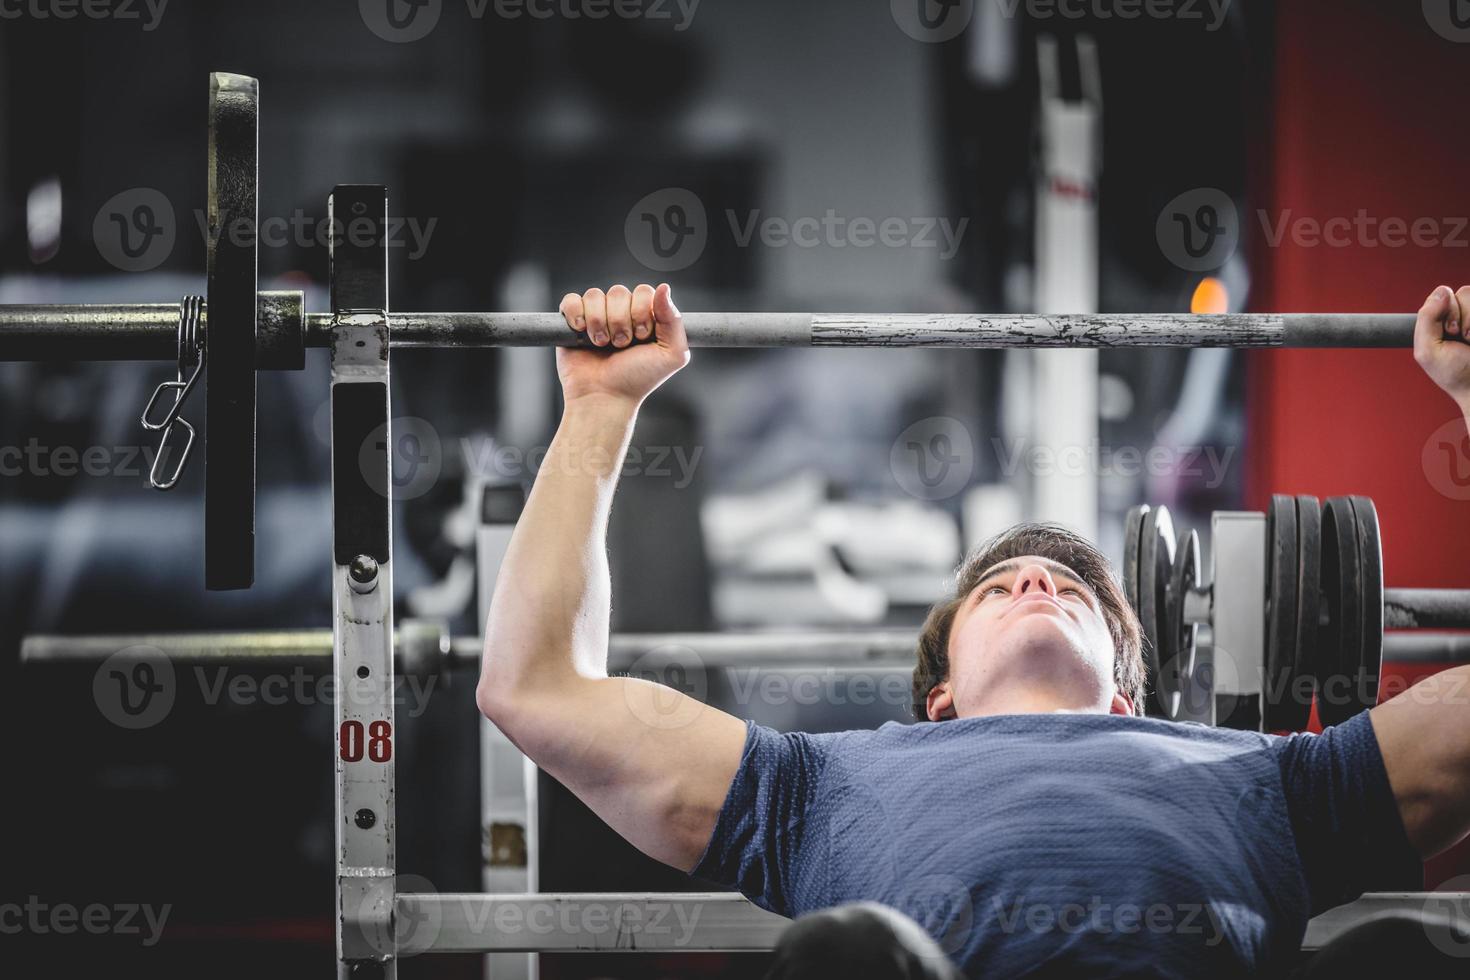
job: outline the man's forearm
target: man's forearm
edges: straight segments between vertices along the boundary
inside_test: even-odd
[[[605,676],[610,606],[610,582],[605,543],[607,523],[616,483],[636,417],[637,406],[628,400],[598,396],[569,402],[515,530],[498,578],[485,630],[485,644],[480,687],[482,698],[495,698],[557,682],[573,673],[592,677]]]

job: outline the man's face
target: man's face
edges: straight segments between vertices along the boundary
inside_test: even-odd
[[[1115,647],[1099,599],[1078,575],[1060,563],[1036,556],[1022,556],[990,567],[956,612],[951,628],[949,644],[949,677],[929,695],[930,719],[1060,711],[1132,713],[1127,699],[1116,693],[1113,678]]]

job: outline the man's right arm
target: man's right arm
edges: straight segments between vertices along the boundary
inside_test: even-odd
[[[1460,667],[1434,675],[1370,712],[1383,758],[1409,838],[1427,859],[1470,835],[1470,717],[1464,692],[1470,688],[1470,667]],[[1470,286],[1455,292],[1442,285],[1431,294],[1420,311],[1415,336],[1415,359],[1464,414],[1470,432],[1470,328]]]
[[[613,493],[641,401],[688,361],[688,350],[681,319],[666,287],[618,288],[565,298],[561,309],[572,328],[586,331],[601,350],[558,348],[557,365],[567,406],[501,566],[487,621],[482,675],[477,694],[481,710],[532,760],[567,787],[622,836],[651,857],[689,872],[701,857],[742,756],[746,723],[671,689],[641,679],[607,676],[610,588],[605,537]]]

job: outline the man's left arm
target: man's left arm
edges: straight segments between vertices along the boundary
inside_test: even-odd
[[[1370,712],[1389,780],[1410,842],[1425,858],[1441,852],[1470,834],[1470,665],[1446,671],[1429,678]],[[1415,358],[1431,378],[1455,400],[1470,426],[1470,287],[1462,287],[1457,294],[1442,286],[1430,296],[1419,313],[1415,337]]]
[[[1435,674],[1370,712],[1389,781],[1409,840],[1422,857],[1429,858],[1449,848],[1470,833],[1470,665]]]

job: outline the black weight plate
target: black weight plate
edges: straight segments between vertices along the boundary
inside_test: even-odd
[[[209,109],[207,363],[206,386],[205,568],[206,588],[215,590],[248,589],[253,583],[256,426],[257,291],[258,281],[258,82],[253,78],[225,73],[211,75]]]
[[[1298,533],[1295,501],[1291,496],[1275,495],[1267,515],[1266,556],[1267,604],[1263,706],[1263,723],[1266,731],[1289,731],[1301,727],[1290,683],[1297,670],[1296,658],[1298,565]]]
[[[1126,598],[1136,615],[1140,613],[1138,582],[1138,576],[1143,522],[1150,509],[1146,504],[1131,508],[1126,514],[1124,536],[1124,555],[1122,571],[1123,586]]]
[[[1317,702],[1319,717],[1324,727],[1336,725],[1352,717],[1357,711],[1356,700],[1352,695],[1353,682],[1360,653],[1362,626],[1361,577],[1358,553],[1358,532],[1352,504],[1346,496],[1326,500],[1323,513],[1322,530],[1323,543],[1322,586],[1328,621],[1322,632],[1319,661],[1327,670],[1318,672]]]
[[[1177,679],[1172,673],[1173,664],[1166,661],[1168,620],[1167,615],[1167,588],[1172,576],[1176,541],[1170,513],[1165,506],[1153,508],[1143,517],[1138,577],[1140,619],[1143,629],[1146,661],[1153,681],[1148,713],[1170,718],[1177,717],[1181,692]]]
[[[1353,694],[1357,699],[1357,711],[1368,710],[1377,704],[1382,659],[1384,618],[1384,586],[1380,528],[1373,500],[1363,496],[1351,497],[1358,529],[1359,567],[1361,571],[1362,621],[1362,636],[1358,666]]]
[[[1185,621],[1185,597],[1199,582],[1202,576],[1201,554],[1198,533],[1192,530],[1181,539],[1176,547],[1167,600],[1167,617],[1168,621],[1166,657],[1163,668],[1180,691],[1182,700],[1206,696],[1213,698],[1213,684],[1209,691],[1201,691],[1196,683],[1197,625]],[[1184,708],[1193,716],[1201,715],[1208,705],[1186,704]],[[1172,721],[1178,719],[1181,708],[1177,700],[1171,706],[1175,713],[1169,716]]]
[[[1321,624],[1321,608],[1322,514],[1320,502],[1314,496],[1296,497],[1296,511],[1298,534],[1298,596],[1296,642],[1297,675],[1292,678],[1293,724],[1284,730],[1300,731],[1307,727],[1316,684]]]

